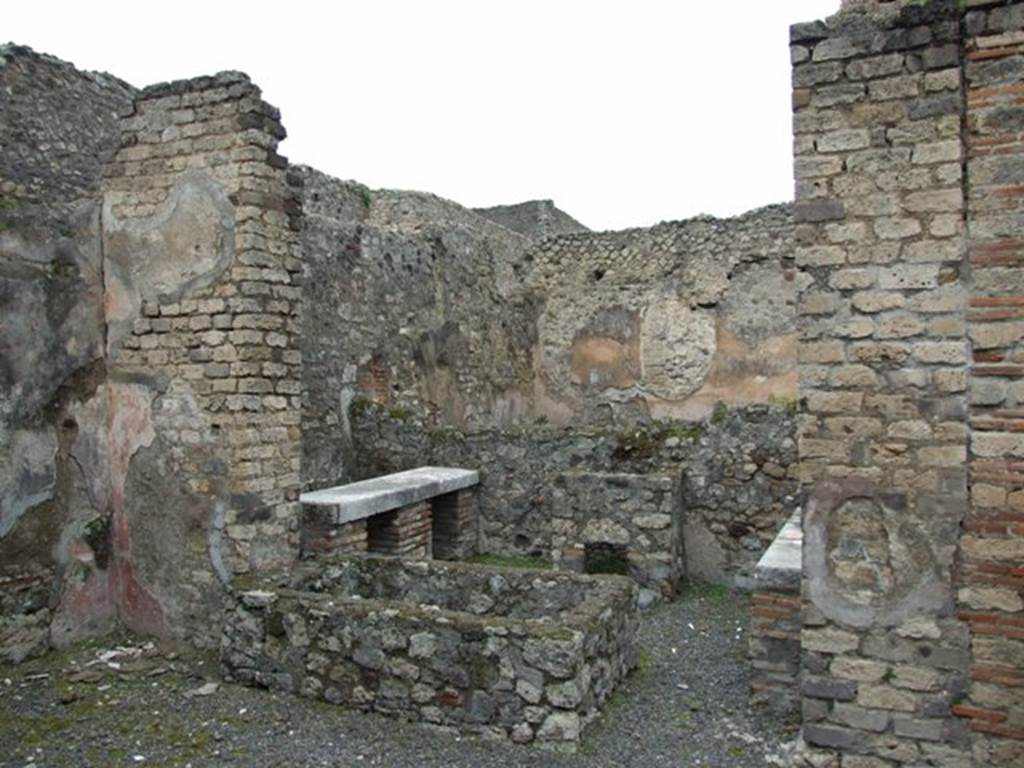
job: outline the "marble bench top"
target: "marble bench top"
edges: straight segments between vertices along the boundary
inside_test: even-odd
[[[802,550],[803,534],[800,510],[797,510],[785,523],[758,563],[755,570],[755,589],[759,590],[783,592],[799,592],[802,569]]]
[[[406,506],[426,499],[460,490],[478,484],[480,475],[476,470],[442,467],[422,467],[415,469],[301,494],[299,499],[302,504],[334,508],[334,522],[338,524],[364,519],[373,515]]]

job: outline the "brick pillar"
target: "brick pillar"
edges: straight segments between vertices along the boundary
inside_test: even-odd
[[[432,533],[433,556],[438,559],[453,560],[463,559],[476,553],[478,548],[478,505],[475,489],[467,489],[439,496],[431,500],[433,526]]]
[[[968,227],[972,280],[968,329],[972,345],[970,447],[971,503],[962,543],[959,594],[960,616],[971,625],[971,680],[966,699],[954,710],[970,722],[978,764],[990,766],[1024,766],[1024,73],[1024,4],[974,3],[975,9],[965,16]]]
[[[754,572],[755,591],[752,596],[748,655],[752,664],[751,685],[751,704],[773,711],[788,718],[798,719],[801,708],[801,646],[802,604],[801,593],[803,532],[800,513],[793,513],[759,561]]]
[[[309,505],[303,509],[300,529],[301,545],[301,558],[326,562],[356,554],[365,554],[368,549],[368,534],[366,519],[336,525],[331,514],[325,514],[326,507]]]
[[[430,558],[432,554],[431,527],[431,509],[429,501],[422,501],[388,512],[375,515],[367,519],[367,550],[372,553],[417,558]]]
[[[301,300],[301,270],[296,239],[299,211],[285,177],[287,162],[275,150],[284,133],[277,110],[260,100],[260,90],[239,72],[216,75],[143,89],[123,122],[121,148],[105,169],[102,225],[109,381],[107,395],[116,582],[122,619],[139,629],[215,643],[220,585],[235,573],[287,563],[295,557],[299,489],[301,360],[297,335]]]
[[[969,634],[954,614],[953,566],[962,520],[967,510],[965,285],[960,11],[953,1],[909,6],[880,16],[841,15],[831,24],[796,25],[792,30],[798,279],[800,288],[801,478],[809,494],[804,519],[802,646],[803,733],[811,764],[852,766],[969,765],[969,740],[963,722],[951,716],[951,707],[965,693]]]
[[[757,591],[752,594],[749,642],[749,657],[752,665],[751,682],[751,702],[754,706],[767,709],[788,718],[798,717],[800,710],[800,687],[799,682],[800,662],[801,602],[799,594],[775,591]]]

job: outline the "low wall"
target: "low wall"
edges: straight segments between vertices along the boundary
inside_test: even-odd
[[[692,578],[751,588],[755,564],[795,506],[796,470],[795,415],[787,405],[757,406],[721,412],[699,423],[657,422],[615,430],[571,430],[540,423],[513,429],[464,433],[436,426],[404,410],[356,402],[350,416],[356,448],[358,478],[372,477],[425,465],[460,466],[479,470],[480,551],[552,559],[555,551],[582,546],[578,521],[618,516],[623,500],[622,483],[638,490],[641,497],[668,477],[679,484],[679,496],[672,512],[650,497],[634,515],[670,514],[682,548],[675,556],[676,567]],[[652,551],[669,552],[652,541],[662,535],[649,535]]]
[[[225,678],[381,713],[526,742],[574,750],[585,724],[595,717],[614,688],[637,663],[637,589],[628,579],[368,557],[302,572],[278,582],[265,580],[239,593],[225,620],[221,657]]]
[[[552,560],[561,568],[587,572],[615,572],[629,575],[641,585],[641,603],[675,596],[685,569],[679,512],[681,508],[680,479],[678,473],[637,475],[612,473],[569,472],[559,476],[552,491]]]

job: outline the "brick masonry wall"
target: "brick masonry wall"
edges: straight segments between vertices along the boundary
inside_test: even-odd
[[[378,514],[367,519],[367,550],[372,553],[399,556],[430,559],[432,555],[431,516],[431,504],[427,501],[422,501],[395,510]]]
[[[959,766],[971,762],[967,727],[950,710],[966,691],[968,630],[953,614],[954,559],[967,500],[966,366],[963,163],[961,128],[964,101],[960,65],[960,10],[954,2],[936,2],[873,16],[848,12],[824,24],[795,25],[792,35],[798,286],[800,291],[801,479],[809,491],[804,520],[804,598],[802,640],[803,735],[811,764],[871,767],[929,764]]]
[[[970,386],[970,450],[971,504],[961,543],[959,582],[960,617],[971,625],[971,679],[966,698],[954,711],[969,721],[978,765],[1017,766],[1024,764],[1024,468],[1024,346],[1024,69],[1024,4],[978,4],[964,19],[969,262],[972,279],[967,324],[973,352]]]
[[[138,94],[132,114],[123,120],[121,148],[105,169],[103,225],[109,381],[96,414],[107,420],[108,483],[111,513],[112,579],[122,618],[129,626],[163,635],[186,635],[200,643],[216,643],[216,615],[222,588],[232,574],[289,562],[296,550],[300,454],[301,355],[298,348],[302,267],[296,247],[299,209],[285,180],[287,163],[275,150],[284,133],[277,110],[261,101],[259,89],[237,72],[150,87]]]
[[[751,616],[749,638],[749,656],[751,663],[751,703],[756,707],[762,707],[791,718],[799,717],[800,709],[800,664],[801,600],[799,594],[765,590],[754,592],[751,597]]]

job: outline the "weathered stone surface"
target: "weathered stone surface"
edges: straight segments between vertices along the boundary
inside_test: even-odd
[[[103,376],[103,295],[100,217],[100,186],[103,162],[119,143],[117,115],[129,106],[135,89],[114,77],[78,72],[68,64],[23,47],[0,45],[0,204],[0,418],[0,657],[12,662],[40,654],[50,645],[50,626],[60,610],[58,604],[67,584],[80,583],[94,613],[75,623],[77,635],[105,631],[110,625],[109,599],[104,590],[106,559],[93,556],[90,540],[104,551],[109,510],[103,507],[105,465],[87,462],[78,467],[73,448],[103,438],[75,419],[75,401],[90,400]]]
[[[421,467],[383,476],[331,488],[303,493],[300,497],[301,504],[329,508],[335,523],[339,524],[363,519],[378,513],[412,505],[418,502],[474,486],[479,482],[479,473],[475,470],[446,467]]]
[[[464,433],[428,426],[412,416],[395,415],[380,407],[365,407],[353,412],[352,425],[361,465],[356,476],[375,476],[428,463],[452,466],[480,466],[480,484],[475,492],[480,506],[481,551],[551,558],[562,552],[562,566],[583,568],[584,529],[591,520],[590,543],[601,541],[603,535],[631,543],[637,556],[628,560],[628,571],[647,583],[663,585],[667,590],[682,574],[750,587],[755,564],[795,506],[795,428],[791,408],[761,406],[726,412],[696,425],[676,422],[609,433],[603,430],[564,431],[549,426]],[[680,499],[670,477],[684,475]],[[665,528],[644,528],[667,517],[673,522]],[[615,531],[600,521],[604,518],[615,522]]]
[[[583,722],[596,716],[618,682],[636,665],[637,587],[626,579],[384,558],[364,557],[300,569],[289,575],[267,575],[257,591],[240,591],[226,613],[221,659],[226,677],[247,684],[300,692],[306,696],[479,733],[498,732],[521,744],[535,739],[576,745]],[[489,609],[474,614],[463,609],[483,594],[489,598]]]
[[[801,476],[809,499],[804,511],[802,667],[806,697],[849,692],[824,684],[833,678],[856,685],[856,699],[823,709],[808,697],[803,737],[813,747],[807,760],[859,768],[926,762],[925,746],[942,742],[942,761],[967,766],[972,758],[965,727],[948,728],[949,698],[965,686],[943,670],[965,669],[967,628],[953,615],[961,558],[981,555],[960,532],[970,528],[968,470],[975,440],[990,461],[1015,461],[1012,442],[997,430],[970,430],[965,393],[980,407],[1006,407],[1012,396],[1003,382],[972,381],[967,333],[976,309],[967,305],[970,291],[992,291],[974,304],[995,312],[1014,289],[1008,272],[988,272],[985,240],[1017,236],[1004,211],[989,218],[972,214],[973,199],[998,207],[971,183],[971,165],[977,163],[980,178],[993,178],[1013,165],[1014,152],[971,144],[971,133],[988,131],[986,121],[995,91],[970,86],[973,71],[1005,69],[987,59],[1017,58],[1017,50],[989,53],[981,39],[960,39],[986,28],[987,19],[963,15],[957,4],[850,0],[828,24],[826,39],[801,41],[809,56],[794,59],[794,84],[805,92],[794,108],[794,132],[814,137],[814,146],[799,141],[794,150],[803,168],[843,166],[843,173],[823,173],[797,185],[797,207],[830,198],[845,206],[846,223],[862,224],[862,239],[846,242],[847,262],[797,264],[809,277],[800,293],[812,295],[826,285],[838,292],[827,316],[806,315],[797,320],[803,339],[832,356],[801,355]],[[1002,362],[1003,344],[1015,344],[1014,330],[978,322],[974,366],[982,353]],[[808,250],[833,247],[838,232],[822,227],[805,231],[800,245]],[[960,599],[976,601],[982,614],[1005,595],[965,590]],[[843,61],[842,75],[828,81],[810,68],[814,62]],[[998,505],[1006,502],[974,480],[980,496]],[[849,281],[845,269],[872,270]],[[999,544],[986,548],[990,559]]]

